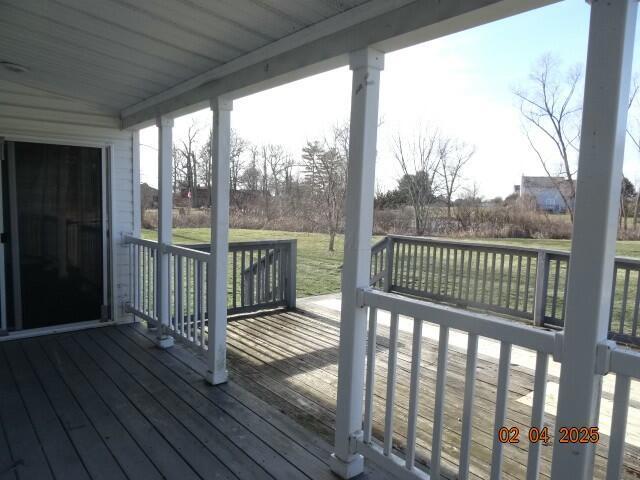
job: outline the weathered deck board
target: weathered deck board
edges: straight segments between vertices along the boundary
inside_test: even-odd
[[[335,479],[328,466],[330,446],[316,435],[307,431],[232,381],[221,387],[207,386],[201,375],[204,362],[179,344],[168,351],[157,350],[138,326],[104,328],[0,343],[0,479],[63,478],[196,479]],[[373,468],[362,478],[374,480],[388,477]]]
[[[162,479],[161,473],[125,427],[126,423],[116,416],[109,406],[91,385],[88,380],[75,365],[59,342],[46,341],[42,345],[39,339],[36,340],[54,364],[62,380],[71,391],[95,429],[117,460],[128,478]]]
[[[13,373],[16,385],[39,441],[44,451],[51,469],[56,478],[81,479],[91,478],[76,448],[70,440],[69,429],[64,427],[53,408],[33,370],[27,360],[20,344],[11,342],[5,346],[9,367]]]
[[[3,470],[0,473],[0,479],[5,480],[17,480],[17,475],[14,469],[16,465],[12,457],[7,440],[6,433],[1,421],[0,423],[0,466],[5,466]],[[3,402],[0,400],[0,410],[3,406]]]
[[[157,398],[161,398],[168,403],[167,407],[195,434],[199,435],[207,446],[228,465],[232,466],[235,473],[244,478],[299,478],[306,478],[304,474],[280,456],[261,440],[252,435],[250,431],[243,427],[214,404],[193,390],[191,386],[183,381],[172,371],[158,364],[153,357],[136,347],[136,343],[116,331],[109,331],[106,336],[100,332],[91,332],[91,337],[99,337],[95,340],[112,354],[114,360],[122,363],[125,368],[134,375],[142,378]],[[155,389],[153,385],[161,383],[160,378],[167,388]],[[184,410],[189,407],[192,411]],[[129,355],[134,358],[127,359]]]
[[[334,419],[337,372],[338,324],[332,321],[302,312],[280,312],[261,316],[240,318],[230,321],[228,331],[229,363],[233,378],[244,387],[266,397],[288,415],[331,440]],[[478,363],[474,419],[473,424],[471,474],[476,478],[488,477],[493,439],[498,360],[480,355]],[[520,427],[522,433],[519,445],[505,445],[504,479],[519,479],[525,476],[528,448],[526,437],[532,408],[519,400],[533,390],[533,371],[523,366],[511,365],[506,424]],[[448,374],[446,388],[445,427],[443,442],[443,465],[449,469],[451,477],[457,469],[466,353],[450,345]],[[424,460],[430,453],[437,354],[437,343],[425,337],[421,364],[420,403],[417,449]],[[402,451],[406,441],[406,421],[411,351],[410,334],[401,331],[397,378],[394,446]],[[385,344],[388,329],[380,327],[377,352],[374,424],[374,435],[381,439],[384,427],[383,407],[386,396],[386,370],[387,352]],[[637,478],[640,471],[640,449],[627,444],[625,459],[625,478]],[[608,437],[604,434],[597,450],[595,478],[604,477]],[[541,472],[543,478],[548,478],[552,447],[542,447]],[[553,416],[546,415],[546,422],[553,432]],[[558,381],[551,374],[547,381]]]
[[[230,383],[212,388],[201,379],[206,365],[200,353],[180,345],[166,351],[153,348],[152,336],[141,325],[113,327],[0,343],[0,458],[0,478],[148,478],[335,479],[328,467],[334,425],[339,325],[335,321],[302,311],[278,312],[231,319],[228,330]],[[498,367],[496,359],[480,355],[478,362],[471,464],[471,478],[487,478],[490,465]],[[445,475],[454,479],[458,460],[466,352],[450,344],[445,406],[442,456]],[[424,337],[420,377],[420,400],[417,427],[417,459],[426,462],[430,455],[437,354],[437,342]],[[400,331],[395,412],[394,448],[401,453],[405,447],[411,350],[411,334]],[[520,427],[525,437],[532,408],[520,400],[533,389],[533,372],[525,366],[512,364],[508,397],[507,424]],[[383,435],[388,329],[379,325],[376,349],[376,380],[374,400],[374,437]],[[524,437],[519,445],[506,445],[503,478],[510,480],[525,477],[528,445]],[[640,449],[628,443],[625,453],[625,479],[640,477]],[[604,434],[597,450],[595,478],[603,478],[608,437]],[[548,478],[551,447],[542,447],[541,478]],[[389,478],[385,473],[373,467],[362,478]],[[554,418],[547,414],[546,420],[552,430]]]
[[[74,335],[60,338],[60,342],[70,358],[109,407],[142,449],[165,477],[174,478],[181,476],[185,478],[200,478],[191,467],[155,427],[152,419],[147,418],[148,412],[138,409],[130,398],[120,389],[118,384],[106,376],[103,371],[77,342]]]
[[[216,388],[207,387],[201,380],[207,368],[199,350],[195,350],[195,355],[185,349],[172,349],[164,351],[149,347],[154,334],[149,334],[144,327],[138,325],[133,328],[121,327],[119,331],[141,346],[158,361],[171,370],[177,372],[185,381],[191,379],[191,385],[213,401],[227,413],[260,438],[265,440],[283,456],[312,479],[337,478],[329,472],[327,467],[332,448],[328,443],[281,412],[273,408],[271,402],[264,402],[265,398],[257,396],[238,385],[237,380],[245,383],[253,380],[239,375],[234,376],[235,380]],[[358,480],[373,480],[388,478],[387,474],[370,465],[364,475],[358,476]]]
[[[95,479],[114,480],[127,478],[101,437],[94,428],[84,428],[90,422],[82,409],[59,376],[57,372],[46,356],[37,342],[24,342],[23,347],[46,394],[62,425],[66,426],[68,435],[90,476]]]
[[[8,444],[12,463],[2,465],[1,471],[19,473],[26,478],[54,479],[53,475],[32,425],[18,389],[13,379],[13,375],[8,367],[8,361],[4,351],[0,351],[0,392],[0,419]]]

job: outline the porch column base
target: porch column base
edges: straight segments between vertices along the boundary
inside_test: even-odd
[[[228,382],[228,371],[226,370],[215,372],[208,370],[205,375],[205,379],[209,384],[213,386],[223,384]]]
[[[350,461],[345,461],[337,457],[335,453],[331,454],[329,466],[330,465],[331,471],[343,479],[350,479],[364,472],[364,458],[362,455],[358,454],[353,455]]]
[[[168,335],[163,335],[163,336],[156,338],[156,346],[161,349],[167,349],[173,346],[175,342],[173,337]]]

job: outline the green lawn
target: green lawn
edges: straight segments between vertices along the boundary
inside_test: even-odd
[[[473,242],[498,244],[555,250],[559,250],[570,251],[570,240],[535,239],[480,239]],[[635,258],[640,258],[640,241],[618,241],[616,250],[618,256],[630,257]]]
[[[298,258],[297,271],[297,296],[302,297],[337,292],[340,288],[340,267],[343,261],[343,236],[336,237],[335,252],[328,252],[328,235],[324,234],[259,230],[230,229],[230,241],[268,240],[279,239],[297,239]],[[210,234],[209,228],[174,228],[173,241],[178,244],[200,243],[209,242]],[[143,230],[143,238],[156,240],[156,232],[151,230]]]
[[[231,229],[230,234],[230,241],[240,241],[274,239],[297,239],[298,249],[297,292],[299,297],[336,292],[340,289],[340,266],[343,261],[343,236],[337,236],[336,241],[336,250],[332,252],[327,251],[328,241],[328,234],[258,230]],[[570,250],[570,240],[512,239],[497,239],[493,240],[483,239],[478,242],[551,249],[558,250]],[[178,244],[199,243],[209,242],[210,228],[179,228],[174,230],[173,241]],[[640,242],[632,241],[618,241],[617,254],[623,256],[640,258]],[[156,239],[156,232],[151,230],[143,230],[143,238]]]

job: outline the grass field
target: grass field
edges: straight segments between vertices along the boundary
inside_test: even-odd
[[[340,267],[343,261],[343,237],[339,235],[336,239],[335,252],[327,252],[328,238],[327,234],[276,231],[266,230],[251,230],[231,229],[230,234],[230,241],[241,241],[275,239],[296,239],[298,244],[297,295],[300,297],[338,292],[340,288]],[[507,239],[499,239],[493,240],[481,239],[483,243],[501,244],[560,250],[570,250],[570,240]],[[173,241],[178,244],[200,243],[209,242],[210,228],[179,228],[174,230]],[[640,242],[632,241],[619,241],[617,247],[617,255],[640,258]],[[156,239],[156,232],[151,230],[143,230],[143,238]]]
[[[270,240],[279,239],[296,239],[298,260],[297,269],[297,296],[302,297],[337,292],[340,288],[340,267],[343,261],[343,236],[337,236],[335,246],[336,250],[332,253],[327,250],[329,236],[324,234],[259,230],[230,229],[230,241]],[[183,228],[174,230],[173,237],[173,242],[179,244],[200,243],[209,242],[210,234],[209,228]],[[144,230],[143,237],[149,239],[156,239],[156,231]]]
[[[498,244],[547,249],[569,251],[570,249],[570,240],[531,239],[494,239],[490,240],[484,239],[474,240],[473,242]],[[617,241],[616,255],[620,256],[636,258],[640,258],[640,241]]]

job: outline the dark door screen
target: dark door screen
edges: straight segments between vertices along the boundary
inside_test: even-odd
[[[103,301],[103,284],[102,181],[101,150],[97,148],[24,143],[15,143],[15,185],[18,228],[22,325],[23,329],[100,319]]]

